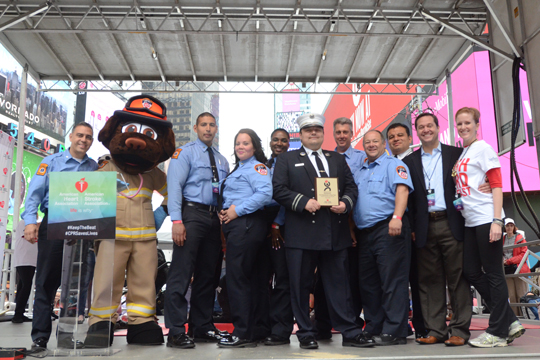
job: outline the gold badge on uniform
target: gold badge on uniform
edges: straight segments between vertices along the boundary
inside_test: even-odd
[[[45,175],[47,170],[48,164],[42,163],[41,163],[39,168],[38,169],[36,174],[41,176]]]

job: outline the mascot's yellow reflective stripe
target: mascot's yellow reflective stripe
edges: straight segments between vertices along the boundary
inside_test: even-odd
[[[128,313],[133,313],[147,317],[153,316],[155,313],[155,307],[151,307],[139,304],[132,303],[128,303],[126,307]]]
[[[158,190],[157,191],[162,195],[165,197],[168,195],[167,189],[167,185],[166,183],[163,187]]]
[[[91,316],[95,316],[101,318],[108,318],[115,313],[118,307],[119,306],[114,306],[110,307],[106,307],[98,308],[91,307],[89,314]]]
[[[153,191],[147,188],[141,188],[141,189],[137,195],[133,197],[146,197],[151,199],[152,197]],[[123,195],[125,196],[119,195],[117,196],[121,198],[125,198],[128,196],[132,196],[136,194],[138,190],[138,189],[133,188],[135,189],[131,189],[127,192],[123,192]]]
[[[155,227],[146,227],[132,228],[120,227],[116,227],[116,237],[129,238],[138,238],[142,236],[143,235],[152,236],[156,236],[156,231]]]

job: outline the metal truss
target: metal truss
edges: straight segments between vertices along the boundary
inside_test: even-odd
[[[249,34],[255,42],[255,72],[252,81],[259,82],[259,36],[289,37],[290,41],[287,66],[282,79],[264,79],[289,82],[292,60],[295,56],[295,44],[303,37],[318,37],[324,40],[317,71],[308,79],[294,79],[318,83],[324,66],[328,66],[324,60],[329,46],[336,36],[358,37],[358,51],[348,71],[334,81],[349,83],[363,47],[365,38],[376,37],[393,39],[392,49],[372,79],[353,79],[354,82],[403,84],[415,88],[413,76],[419,71],[416,67],[404,79],[389,79],[384,77],[388,64],[401,40],[424,38],[430,39],[429,45],[420,58],[418,64],[438,41],[449,39],[466,39],[508,60],[511,55],[487,43],[487,36],[481,34],[487,22],[487,10],[482,2],[475,8],[465,7],[463,0],[456,0],[447,9],[430,7],[431,1],[417,0],[414,6],[405,7],[381,5],[381,0],[374,0],[373,6],[359,6],[352,2],[335,1],[334,6],[305,5],[299,0],[292,7],[262,6],[258,0],[231,7],[232,0],[223,5],[220,0],[177,0],[168,2],[161,0],[134,0],[130,2],[121,2],[100,0],[86,1],[46,1],[24,2],[0,0],[0,41],[9,44],[4,34],[19,33],[33,33],[49,52],[55,54],[43,35],[70,34],[77,37],[79,46],[95,71],[95,76],[91,79],[113,80],[102,75],[102,71],[79,37],[83,34],[106,34],[113,39],[113,44],[132,81],[145,79],[134,74],[117,37],[123,34],[145,34],[162,82],[169,83],[173,80],[207,80],[204,73],[197,73],[190,43],[205,35],[218,35],[221,54],[221,78],[225,83],[229,79],[223,38]],[[159,35],[175,34],[188,60],[191,73],[187,79],[168,78],[164,73],[162,61],[155,50]],[[66,75],[63,79],[77,80],[58,56],[53,56]],[[49,27],[44,19],[66,25]],[[248,86],[242,93],[259,92]],[[47,74],[39,74],[39,80],[47,79]],[[24,28],[16,25],[24,18]],[[29,63],[32,75],[38,74]],[[380,23],[387,26],[372,26]],[[274,89],[268,92],[281,92]]]
[[[188,1],[177,0],[175,4],[152,1],[134,1],[129,5],[103,1],[85,4],[74,0],[70,2],[35,2],[34,4],[8,1],[0,1],[0,28],[7,32],[62,33],[107,33],[114,34],[134,32],[141,32],[149,34],[172,33],[191,35],[240,35],[238,34],[289,36],[320,36],[327,33],[332,35],[365,36],[416,37],[421,35],[397,30],[413,24],[425,24],[427,19],[421,14],[423,0],[419,0],[417,5],[412,7],[397,7],[385,8],[376,1],[375,6],[365,7],[343,6],[341,0],[337,0],[334,7],[323,8],[314,6],[303,6],[299,0],[294,8],[280,8],[260,5],[260,0],[253,0],[253,6],[222,6],[218,0],[212,6],[208,6],[209,2],[196,6],[192,0],[189,5],[181,5]],[[450,24],[471,29],[486,23],[486,8],[469,9],[459,7],[459,0],[451,10],[431,10],[432,14],[446,20]],[[52,29],[38,26],[44,18],[74,21],[76,25],[68,29]],[[37,19],[36,23],[29,29],[12,28],[17,22],[13,20],[21,16],[21,10],[27,18],[32,17]],[[370,28],[372,23],[387,23],[392,30],[390,34],[365,31],[366,25]],[[420,34],[429,37],[460,37],[453,34]],[[93,20],[105,23],[106,27],[85,26]],[[152,29],[146,24],[150,20],[159,24]],[[182,29],[177,29],[169,25],[180,23]],[[264,30],[258,27],[263,23],[267,25]],[[256,29],[246,26],[249,24],[256,24]],[[128,19],[137,19],[141,21],[125,21]],[[301,23],[307,26],[297,27]]]
[[[195,82],[191,81],[181,82],[148,82],[88,81],[93,85],[91,90],[89,86],[82,90],[78,89],[76,85],[71,82],[63,81],[42,81],[38,90],[42,92],[112,92],[124,98],[123,93],[222,93],[249,94],[289,94],[293,93],[300,94],[326,94],[345,95],[349,94],[358,95],[399,95],[412,96],[434,94],[438,94],[438,86],[433,83],[402,85],[404,84],[383,84],[361,83],[350,84],[336,83],[301,83],[241,82]],[[71,88],[65,88],[65,83]]]

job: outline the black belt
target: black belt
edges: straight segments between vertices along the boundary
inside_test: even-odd
[[[359,230],[364,233],[367,234],[371,233],[381,226],[386,224],[390,222],[392,219],[392,218],[393,215],[388,218],[380,221],[378,222],[374,225],[370,227],[362,229]]]
[[[439,220],[447,217],[447,213],[446,210],[442,210],[444,211],[437,211],[429,212],[429,219],[432,220]]]
[[[217,206],[201,204],[196,202],[186,201],[185,204],[187,206],[196,207],[194,208],[214,213],[212,212],[217,212]]]

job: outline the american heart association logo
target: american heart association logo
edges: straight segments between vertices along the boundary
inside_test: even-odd
[[[4,175],[6,175],[8,170],[9,169],[5,168],[3,170]]]
[[[4,208],[5,203],[6,202],[2,201],[0,203],[0,208]]]
[[[85,180],[85,178],[82,178],[82,179],[76,182],[75,186],[78,191],[82,193],[88,188],[88,184]]]

